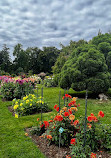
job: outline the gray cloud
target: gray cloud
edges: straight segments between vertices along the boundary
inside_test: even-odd
[[[97,35],[99,29],[104,33],[109,31],[111,26],[111,8],[110,10],[111,0],[103,0],[99,1],[95,0],[78,0],[80,1],[72,0],[53,0],[55,1],[49,0],[29,0],[25,1],[21,0],[17,1],[13,0],[4,0],[0,2],[0,48],[3,44],[7,44],[8,47],[12,49],[17,43],[21,43],[25,48],[32,46],[36,46],[41,48],[44,46],[55,46],[59,48],[60,43],[66,45],[72,40],[78,40],[83,39],[88,40]]]

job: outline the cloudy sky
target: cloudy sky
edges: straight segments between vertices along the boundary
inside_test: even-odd
[[[103,33],[111,31],[111,0],[0,0],[0,49],[2,48],[3,44],[7,44],[8,47],[12,49],[17,43],[21,43],[24,48],[36,46],[40,48],[44,46],[55,46],[60,48],[60,43],[66,45],[72,40],[77,41],[81,39],[88,40],[97,35],[99,28]]]

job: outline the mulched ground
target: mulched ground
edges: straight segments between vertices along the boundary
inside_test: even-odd
[[[44,152],[44,155],[48,158],[65,158],[67,154],[68,156],[70,153],[70,148],[64,147],[60,147],[60,150],[59,147],[54,145],[54,144],[49,145],[48,140],[39,136],[35,135],[32,135],[31,137],[30,132],[31,128],[27,128],[26,131],[27,134],[28,132],[28,135],[37,146],[40,150],[43,154]]]
[[[26,131],[27,134],[28,132],[28,135],[37,146],[44,155],[48,158],[66,158],[66,155],[70,155],[70,148],[68,147],[61,147],[59,150],[59,147],[54,145],[54,144],[49,145],[47,140],[43,138],[39,137],[41,136],[33,135],[31,137],[30,132],[31,128],[27,128]],[[97,152],[95,153],[99,156],[96,158],[111,158],[111,155],[106,152],[102,151]]]

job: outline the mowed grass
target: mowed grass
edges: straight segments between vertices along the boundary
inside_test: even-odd
[[[36,146],[32,141],[30,138],[25,136],[25,128],[28,127],[35,126],[37,122],[36,121],[37,118],[41,116],[40,114],[33,115],[20,117],[17,119],[12,116],[11,112],[9,112],[8,107],[9,106],[11,105],[11,102],[7,101],[8,102],[2,102],[1,98],[0,100],[0,158],[45,158],[45,157]],[[55,104],[59,104],[59,93],[61,90],[61,97],[60,104],[62,108],[64,104],[62,97],[64,94],[64,90],[57,87],[55,88],[48,88],[44,87],[43,92],[44,100],[48,102],[50,108],[51,106],[52,110],[52,111],[48,113],[43,113],[43,120],[49,120],[51,116],[55,115],[57,113],[56,112],[53,108],[53,107]],[[101,119],[103,124],[111,124],[111,119],[110,115],[111,111],[111,101],[109,100],[106,102],[100,104],[99,101],[100,100],[92,99],[88,99],[87,102],[87,115],[91,114],[89,113],[94,113],[97,117],[98,112],[101,110],[104,112],[105,116],[105,117]],[[77,112],[75,116],[76,116],[76,119],[79,119],[79,116],[84,116],[85,114],[85,99],[79,99],[78,97],[77,103],[80,103],[80,107],[79,107]],[[38,93],[40,97],[41,94],[41,87],[39,86],[38,89]],[[71,88],[68,92],[74,96],[74,92]]]

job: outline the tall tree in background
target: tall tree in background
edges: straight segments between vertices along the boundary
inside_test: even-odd
[[[6,72],[11,72],[11,60],[9,54],[9,49],[6,45],[5,43],[3,46],[3,48],[0,52],[0,66],[1,70],[4,70]]]
[[[20,69],[21,69],[25,72],[29,71],[28,70],[27,68],[28,62],[28,53],[27,55],[26,51],[24,51],[21,44],[18,44],[14,47],[13,56],[15,56],[15,58],[13,62],[15,66],[15,70]]]

